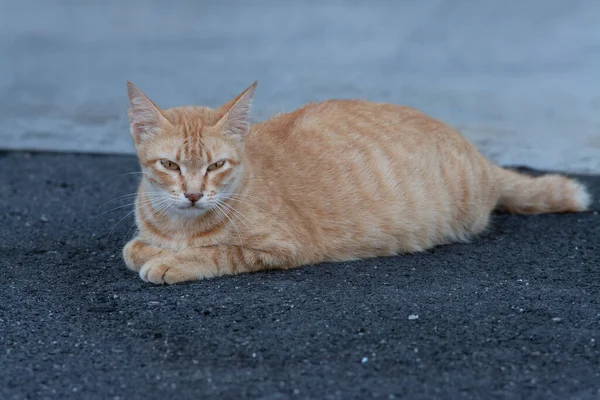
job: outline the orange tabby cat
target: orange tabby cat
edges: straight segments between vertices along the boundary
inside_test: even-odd
[[[556,175],[533,178],[492,165],[460,134],[442,123],[408,107],[354,100],[333,100],[304,106],[297,110],[251,126],[248,120],[249,107],[256,88],[256,82],[231,101],[216,109],[190,106],[161,110],[130,82],[128,88],[131,129],[143,173],[136,202],[136,219],[139,232],[123,249],[125,263],[146,281],[169,284],[223,275],[278,268],[289,268],[326,261],[342,261],[420,251],[444,243],[463,241],[487,228],[491,210],[498,209],[519,213],[573,212],[587,210],[590,198],[584,187],[575,181]]]

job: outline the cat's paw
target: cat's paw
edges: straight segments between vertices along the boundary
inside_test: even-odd
[[[198,276],[190,273],[191,271],[181,266],[177,266],[177,261],[166,257],[159,257],[145,263],[140,270],[139,274],[142,280],[156,284],[172,284],[199,279]]]
[[[139,239],[135,238],[126,244],[123,250],[123,258],[128,268],[136,272],[139,272],[142,266],[151,259],[158,257],[164,257],[173,253],[171,250],[166,249],[153,246]]]
[[[140,240],[134,239],[129,241],[123,249],[122,255],[126,265],[129,269],[133,271],[138,272],[142,266],[142,263],[140,263],[136,256],[141,250],[143,244]]]

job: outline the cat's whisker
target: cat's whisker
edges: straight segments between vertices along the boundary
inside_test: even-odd
[[[110,202],[118,200],[122,198],[134,196],[137,196],[138,194],[137,190],[136,192],[125,194],[112,199],[107,201],[107,203]]]
[[[107,241],[109,239],[113,232],[116,228],[123,220],[136,211],[135,208],[134,209],[123,216],[115,225],[111,230],[108,235],[107,237]],[[163,201],[167,201],[169,199],[165,199],[158,203],[161,204],[162,204]],[[148,200],[147,199],[146,204],[150,203],[150,200]],[[131,227],[130,227],[127,233],[128,234],[131,229]],[[134,203],[130,204],[127,205],[129,205],[136,204]],[[145,205],[143,202],[141,203]],[[135,225],[135,220],[134,223]]]
[[[248,202],[247,201],[232,197],[227,197],[229,196],[223,198],[226,200],[228,200],[237,202],[249,205],[250,206],[254,207],[266,213],[269,213],[264,208],[260,207],[255,204]]]
[[[137,203],[134,201],[120,206],[118,206],[113,208],[105,211],[99,214],[93,216],[96,218],[103,215],[116,210],[127,207],[132,206],[133,206]],[[154,200],[152,199],[147,199],[139,202],[141,203],[139,204],[147,204],[152,202]]]
[[[147,173],[142,171],[139,171],[135,172],[131,172],[118,175],[111,177],[108,178],[99,182],[89,183],[91,184],[83,186],[78,190],[85,190],[91,187],[95,187],[99,185],[104,185],[115,180],[131,175],[135,174],[140,175],[146,175]]]
[[[130,172],[118,175],[108,178],[104,181],[102,183],[112,182],[112,181],[123,178],[127,176],[134,175],[140,175],[144,176],[148,174],[147,173],[142,171],[133,171],[135,172]]]
[[[219,205],[223,206],[232,211],[233,215],[238,218],[238,220],[244,224],[248,230],[249,231],[251,230],[247,223],[241,218],[242,216],[245,220],[251,223],[251,221],[247,219],[244,215],[233,207],[233,206],[223,202],[218,201]]]
[[[120,196],[117,197],[106,202],[102,204],[97,208],[99,208],[112,202],[113,202],[127,198],[134,197],[138,196],[138,192],[134,192],[134,193],[127,194]],[[162,196],[162,194],[158,193],[147,192],[146,194],[145,192],[145,196],[152,197],[154,198]]]
[[[136,222],[134,218],[134,221],[129,228],[125,236],[128,237],[130,232],[133,228],[135,225],[136,227],[137,220]]]
[[[221,223],[225,223],[225,219],[223,215],[223,212],[219,209],[215,208],[214,211],[215,211],[217,216],[218,216]]]
[[[218,202],[216,203],[215,204],[216,208],[220,209],[228,220],[230,221],[234,228],[237,232],[241,243],[243,246],[243,239],[240,231],[237,225],[227,214],[227,212],[222,209]]]
[[[240,211],[231,205],[224,202],[219,202],[219,206],[220,205],[230,210],[231,210],[238,219],[245,225],[246,225],[246,228],[250,229],[250,228],[242,219],[242,218],[246,221],[251,224],[252,222]]]
[[[239,193],[233,193],[226,195],[233,197],[238,198],[255,200],[265,204],[270,204],[266,200],[260,197],[247,194]]]
[[[111,203],[118,201],[127,200],[131,200],[131,199],[136,197],[137,195],[137,193],[131,193],[133,194],[129,194],[123,195],[118,197],[107,201],[99,205],[96,210],[97,210]]]
[[[225,219],[226,215],[221,208],[215,207],[214,210],[216,212],[220,219],[221,223],[225,223]]]
[[[143,201],[138,204],[143,207],[150,206],[151,206],[153,211],[155,212],[157,208],[160,208],[167,203],[168,203],[169,199],[167,198],[163,198],[154,203],[154,201],[150,200]]]
[[[151,216],[152,216],[161,209],[168,204],[169,204],[170,200],[169,198],[162,198],[155,203],[153,200],[148,200],[144,202],[142,202],[139,204],[145,207],[146,206],[151,206],[152,210],[152,212]]]
[[[225,200],[236,201],[236,202],[245,204],[256,208],[262,211],[265,211],[266,213],[266,210],[253,202],[238,198],[234,197],[224,197]]]
[[[140,174],[145,175],[146,173],[147,172],[139,171],[132,171],[134,172],[130,172],[118,175],[107,179],[117,179],[126,176],[134,174]]]
[[[135,204],[135,202],[131,202],[133,203],[129,203],[110,209],[99,214],[94,215],[93,217],[96,218],[108,213],[122,208],[134,206]]]
[[[152,218],[153,218],[157,219],[167,215],[168,211],[172,205],[172,203],[169,199],[165,199],[168,201],[165,203],[161,203],[162,205],[152,214]]]
[[[249,205],[252,206],[256,207],[260,207],[261,205],[257,204],[257,202],[253,199],[249,198],[237,197],[233,197],[227,196],[226,199],[231,200],[235,200],[240,202],[244,202]],[[268,207],[268,203],[265,201],[263,205]]]
[[[137,194],[127,194],[129,195],[124,195],[107,201],[98,206],[98,208],[102,207],[113,202],[122,200],[127,199],[135,199],[137,196]]]
[[[107,237],[107,241],[109,239],[113,232],[120,223],[126,218],[130,215],[135,212],[135,209],[134,209],[123,216],[115,225],[111,230],[108,235]]]
[[[263,201],[265,201],[263,198],[256,196],[245,193],[239,192],[233,192],[235,193],[230,193],[231,195],[243,197],[248,197]]]

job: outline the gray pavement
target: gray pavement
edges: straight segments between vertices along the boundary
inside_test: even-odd
[[[191,104],[218,105],[257,79],[259,83],[253,116],[261,120],[276,112],[291,110],[305,102],[340,97],[354,97],[412,105],[460,129],[496,162],[559,170],[600,172],[600,2],[579,0],[490,0],[483,2],[446,0],[412,1],[144,1],[0,0],[0,148],[132,153],[126,119],[125,81],[131,79],[163,107]]]

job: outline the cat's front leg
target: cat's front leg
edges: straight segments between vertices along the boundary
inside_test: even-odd
[[[166,256],[154,258],[145,263],[139,271],[140,277],[145,281],[157,284],[172,284],[187,281],[199,280],[224,275],[228,275],[273,268],[286,268],[286,262],[279,262],[270,255],[236,246],[212,246],[210,247],[192,248]]]
[[[126,245],[123,249],[123,258],[128,268],[133,271],[138,272],[142,266],[152,259],[158,257],[165,256],[173,252],[170,250],[153,246],[143,241],[138,238],[134,238],[126,244]]]

